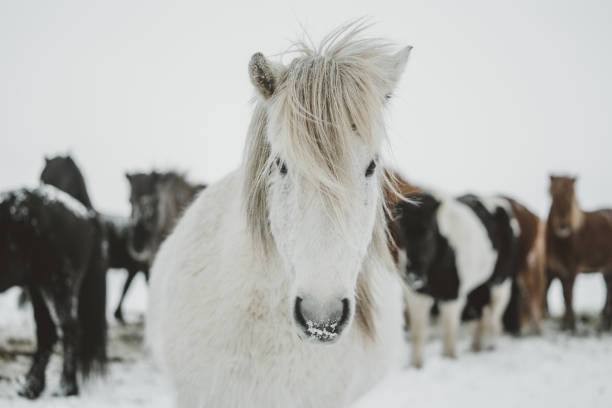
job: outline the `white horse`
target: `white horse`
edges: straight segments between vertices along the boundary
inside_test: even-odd
[[[344,407],[366,391],[390,370],[404,364],[403,309],[401,283],[387,248],[383,188],[386,182],[380,150],[384,141],[383,110],[405,66],[411,46],[392,53],[392,46],[383,40],[362,38],[363,25],[350,25],[334,31],[315,49],[299,44],[298,56],[287,66],[271,62],[259,53],[253,55],[248,69],[258,97],[249,131],[243,166],[204,191],[192,205],[159,251],[152,269],[147,330],[147,338],[157,360],[173,384],[178,407]]]

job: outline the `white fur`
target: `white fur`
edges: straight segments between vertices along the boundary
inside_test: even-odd
[[[456,352],[455,348],[457,332],[461,321],[461,314],[466,302],[466,297],[459,297],[458,299],[450,301],[440,302],[440,317],[443,329],[443,355],[447,357],[454,358],[456,357]]]
[[[379,155],[385,136],[382,120],[384,104],[408,58],[409,48],[391,55],[387,42],[356,39],[363,27],[350,25],[330,34],[319,49],[301,49],[302,54],[286,67],[269,62],[260,54],[253,55],[248,71],[260,96],[250,128],[243,167],[204,191],[192,205],[158,252],[151,274],[147,339],[157,360],[173,382],[179,408],[222,407],[342,407],[356,399],[391,369],[403,365],[403,317],[400,279],[393,266],[386,240],[383,195],[384,172],[382,163],[375,172],[365,174],[370,162],[382,160]],[[322,345],[323,336],[337,341],[332,345]]]
[[[491,288],[491,303],[483,308],[483,314],[475,329],[472,346],[474,351],[479,351],[484,348],[489,349],[494,348],[497,339],[502,331],[502,319],[503,315],[511,296],[511,291],[512,281],[508,278],[500,284],[496,285]]]
[[[424,345],[427,339],[430,313],[431,307],[433,303],[433,299],[429,296],[416,292],[406,284],[405,289],[405,296],[410,318],[410,325],[412,349],[411,358],[411,362],[413,366],[420,368],[423,364]]]
[[[437,219],[441,234],[447,238],[450,246],[454,249],[456,258],[457,268],[460,283],[459,292],[460,297],[466,296],[469,292],[488,279],[491,275],[497,259],[497,254],[492,245],[485,227],[475,213],[466,205],[452,198],[441,198],[442,202],[438,210]]]
[[[368,150],[356,137],[353,151],[349,154],[356,158],[346,171],[351,177],[350,183],[357,187],[345,193],[346,198],[343,202],[341,228],[327,216],[329,210],[324,202],[320,199],[317,187],[303,180],[292,169],[291,162],[287,163],[289,170],[287,175],[281,175],[278,169],[274,169],[269,189],[269,199],[268,203],[271,231],[284,264],[283,269],[289,271],[294,279],[290,288],[291,298],[298,296],[305,299],[313,299],[321,305],[340,305],[343,298],[350,299],[351,309],[355,309],[354,295],[357,276],[360,271],[370,243],[380,200],[380,185],[377,177],[365,177],[364,173],[370,161],[375,157],[375,153]],[[288,301],[287,306],[292,307],[294,302]],[[272,151],[277,147],[272,143]]]
[[[342,407],[368,389],[388,370],[403,363],[402,316],[401,286],[395,274],[385,270],[372,270],[370,276],[374,290],[376,336],[374,340],[365,338],[355,324],[348,328],[338,343],[331,346],[319,346],[300,341],[294,332],[294,325],[287,306],[291,280],[288,274],[280,273],[282,260],[276,259],[274,264],[262,263],[252,245],[241,207],[241,173],[234,172],[218,183],[206,189],[189,209],[172,234],[161,248],[152,271],[147,332],[147,339],[155,356],[176,386],[178,407]]]

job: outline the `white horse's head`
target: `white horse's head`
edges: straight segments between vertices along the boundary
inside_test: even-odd
[[[394,53],[390,44],[380,40],[359,38],[364,26],[353,24],[331,33],[316,50],[300,43],[297,57],[286,66],[269,61],[260,53],[253,55],[249,67],[251,79],[258,93],[258,100],[251,126],[246,154],[246,182],[245,186],[247,217],[255,240],[262,244],[265,253],[273,251],[279,255],[293,283],[289,295],[289,305],[299,337],[317,343],[335,342],[352,322],[355,314],[364,313],[359,303],[368,301],[360,298],[359,275],[367,272],[366,264],[388,258],[384,212],[383,188],[386,181],[383,169],[381,151],[385,137],[383,110],[406,64],[411,46]]]

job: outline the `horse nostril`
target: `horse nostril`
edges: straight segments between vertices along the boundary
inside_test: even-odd
[[[339,321],[338,320],[338,325],[343,328],[347,322],[350,316],[350,303],[348,299],[344,298],[342,301],[343,309],[341,317]]]
[[[297,297],[295,302],[294,311],[294,318],[298,324],[299,323],[303,328],[306,328],[308,325],[302,313],[301,306],[303,300],[301,297]]]
[[[321,342],[331,342],[335,341],[346,326],[350,320],[351,312],[350,302],[348,298],[343,298],[340,302],[336,301],[329,304],[322,304],[306,300],[301,297],[296,297],[293,314],[297,326],[309,339]]]

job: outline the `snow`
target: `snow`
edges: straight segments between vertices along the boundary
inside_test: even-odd
[[[327,329],[327,326],[323,325],[319,325],[311,320],[307,320],[307,327],[306,331],[311,336],[309,337],[324,341],[335,339],[339,334],[334,332],[338,324],[336,323],[329,325],[330,330]]]
[[[76,215],[85,218],[90,215],[89,210],[80,202],[70,195],[55,187],[47,184],[42,184],[34,191],[39,193],[45,200],[50,201],[59,202]]]
[[[82,218],[87,218],[93,214],[80,202],[65,192],[53,186],[46,184],[41,184],[37,188],[31,189],[22,189],[0,192],[0,203],[12,197],[15,197],[15,201],[10,210],[12,215],[22,217],[27,217],[29,208],[19,206],[27,197],[26,191],[30,191],[38,195],[46,202],[56,202],[61,204],[67,209],[76,215]]]
[[[570,407],[609,408],[612,400],[612,334],[598,335],[594,329],[596,319],[592,319],[601,309],[606,294],[600,274],[578,277],[575,293],[577,311],[589,319],[580,319],[578,335],[571,335],[557,331],[558,319],[547,321],[542,337],[515,338],[504,336],[493,351],[474,353],[469,350],[469,327],[464,327],[460,334],[457,360],[442,358],[439,330],[433,329],[426,350],[425,366],[421,369],[408,368],[391,376],[354,404],[352,408],[459,407]],[[33,324],[29,308],[20,311],[15,305],[20,290],[13,288],[0,296],[0,406],[19,408],[44,407],[66,407],[93,408],[113,406],[118,407],[172,407],[171,393],[142,347],[143,313],[146,301],[146,286],[142,277],[137,277],[129,293],[124,307],[129,325],[122,327],[114,323],[111,312],[116,304],[125,274],[121,271],[111,271],[109,275],[110,369],[106,379],[93,381],[81,388],[81,396],[64,399],[53,398],[51,394],[57,385],[61,362],[58,354],[54,355],[47,373],[47,388],[40,400],[33,402],[16,397],[17,378],[27,371],[33,346]],[[557,317],[562,310],[561,286],[554,282],[549,295],[550,309]]]
[[[30,363],[30,354],[34,348],[34,327],[30,307],[20,310],[16,307],[20,289],[14,288],[0,295],[0,407],[22,408],[49,407],[97,408],[106,407],[145,407],[149,408],[168,407],[172,405],[171,393],[164,383],[142,347],[143,321],[143,312],[146,300],[146,286],[141,275],[135,278],[124,305],[124,313],[129,323],[124,328],[113,321],[112,312],[117,303],[125,275],[124,271],[110,271],[109,276],[109,289],[108,318],[110,323],[109,340],[109,372],[105,379],[95,379],[81,387],[81,396],[59,399],[51,395],[58,385],[61,368],[61,359],[57,353],[52,358],[47,371],[47,387],[39,400],[32,402],[16,396],[16,392],[21,376],[26,373]]]

